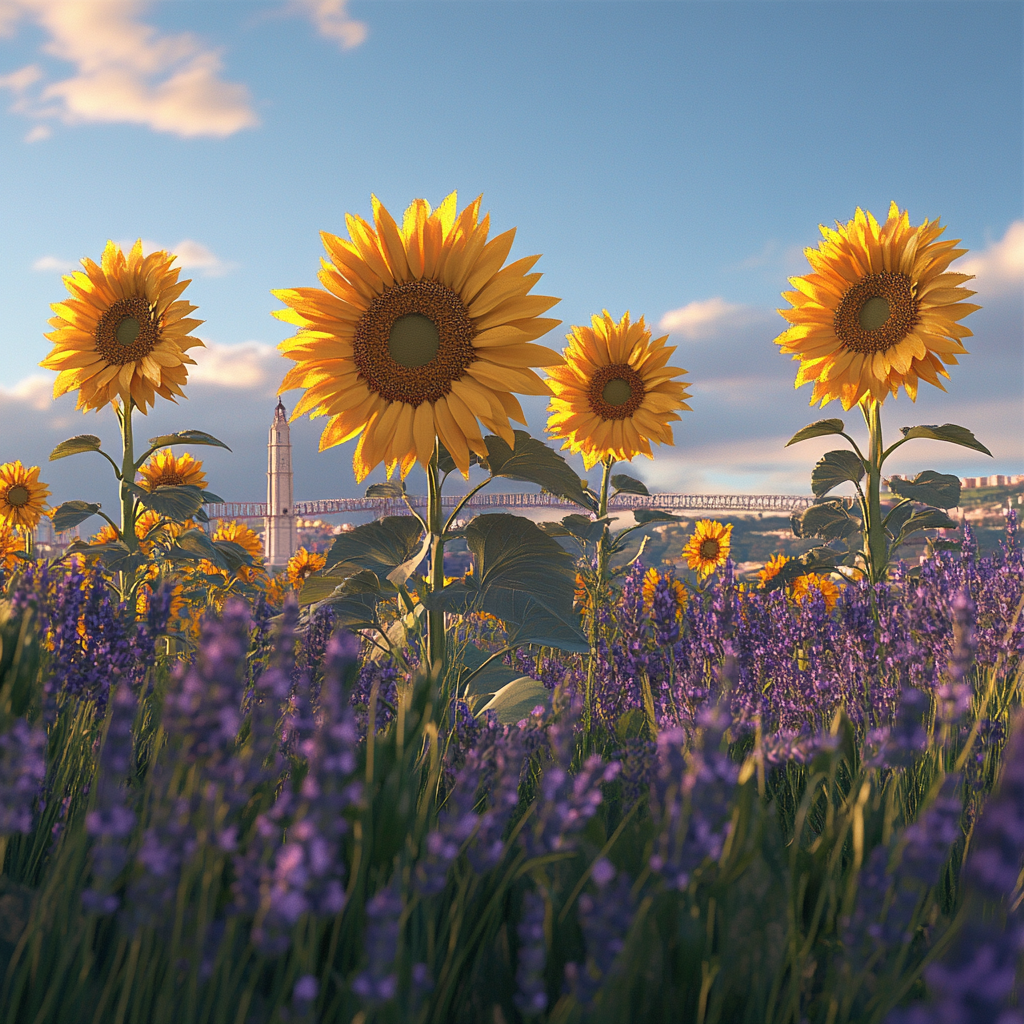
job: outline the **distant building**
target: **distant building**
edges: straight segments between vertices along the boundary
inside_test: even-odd
[[[293,505],[293,479],[291,457],[290,431],[283,403],[279,400],[275,410],[274,420],[269,432],[268,461],[267,515],[264,536],[264,549],[265,561],[268,568],[283,568],[298,549],[298,527]]]

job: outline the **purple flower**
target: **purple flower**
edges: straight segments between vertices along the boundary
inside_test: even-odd
[[[41,793],[46,771],[45,758],[46,734],[43,729],[30,726],[24,719],[16,719],[8,731],[0,735],[0,835],[31,832],[33,824],[33,808]]]
[[[514,1003],[525,1016],[530,1017],[543,1013],[548,1003],[546,982],[544,972],[546,957],[545,927],[546,901],[540,893],[531,890],[524,893],[521,917],[516,929],[519,944]]]
[[[368,957],[368,965],[356,975],[352,982],[352,990],[370,1005],[388,1002],[397,994],[397,971],[395,963],[399,933],[399,921],[403,908],[397,877],[389,887],[378,892],[366,905],[366,926],[363,938],[363,945]]]

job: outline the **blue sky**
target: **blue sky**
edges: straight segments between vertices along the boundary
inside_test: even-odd
[[[885,406],[887,425],[955,421],[973,428],[997,458],[923,442],[893,472],[935,468],[966,474],[1024,471],[1024,259],[1022,61],[1024,6],[1020,2],[874,2],[484,3],[192,0],[0,0],[0,182],[6,202],[0,230],[0,458],[40,462],[57,440],[86,430],[116,441],[112,415],[75,414],[72,400],[49,401],[53,375],[40,369],[49,304],[65,294],[59,275],[85,255],[97,259],[107,239],[147,241],[180,252],[206,343],[183,404],[162,403],[149,417],[154,431],[191,426],[222,435],[235,453],[210,453],[211,487],[232,500],[258,500],[265,494],[265,436],[285,362],[273,350],[287,328],[270,317],[272,288],[315,284],[320,229],[343,233],[346,210],[368,216],[372,191],[397,215],[417,195],[436,202],[457,188],[461,205],[482,192],[495,231],[518,227],[512,258],[542,252],[540,291],[563,297],[553,313],[565,322],[544,343],[560,349],[566,329],[605,307],[617,316],[627,309],[672,333],[677,363],[690,371],[693,409],[676,428],[676,445],[635,463],[635,473],[662,490],[807,492],[809,468],[823,447],[782,448],[800,425],[840,409],[809,410],[809,388],[794,391],[795,366],[771,344],[785,324],[775,312],[788,276],[807,269],[801,250],[818,242],[817,224],[849,219],[859,204],[882,216],[893,198],[917,221],[938,216],[968,248],[982,310],[968,319],[975,335],[945,394],[924,385],[916,407],[903,396]],[[320,420],[295,424],[296,498],[358,494],[350,469],[352,444],[317,455]],[[46,469],[56,500],[95,496],[97,468],[82,457]],[[534,434],[543,430],[543,400],[525,402]]]

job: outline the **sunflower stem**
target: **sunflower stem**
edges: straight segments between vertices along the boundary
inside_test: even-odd
[[[444,541],[442,515],[441,486],[438,465],[438,447],[435,439],[435,450],[426,471],[428,486],[426,521],[427,530],[430,536],[430,563],[428,581],[428,590],[432,595],[444,588]],[[427,631],[428,665],[431,674],[438,677],[443,669],[445,653],[444,610],[432,606],[427,613]]]
[[[860,404],[869,430],[869,442],[867,504],[867,513],[864,529],[864,547],[871,583],[878,583],[887,575],[888,555],[880,503],[881,468],[884,455],[884,451],[879,402],[869,399]]]
[[[120,490],[121,504],[121,539],[133,553],[138,549],[138,540],[135,533],[135,498],[129,488],[135,478],[135,472],[132,421],[132,416],[135,406],[132,398],[128,397],[123,406],[117,410],[122,433],[123,453]]]
[[[598,628],[598,610],[600,603],[604,600],[607,582],[608,554],[606,541],[608,529],[603,529],[597,541],[596,548],[597,565],[594,592],[590,605],[588,621],[588,638],[591,650],[588,665],[583,713],[584,737],[585,749],[588,749],[592,724],[593,697],[596,679]],[[599,520],[607,516],[610,478],[615,459],[610,456],[603,461],[603,470],[597,515]]]

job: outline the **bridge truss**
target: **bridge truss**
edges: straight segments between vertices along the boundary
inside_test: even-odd
[[[609,499],[609,510],[647,508],[671,511],[726,512],[734,511],[789,512],[807,509],[814,501],[812,496],[764,494],[747,495],[727,494],[691,494],[662,493],[649,495],[621,494]],[[304,518],[317,516],[372,512],[378,516],[407,514],[407,504],[399,498],[353,498],[322,499],[295,502],[293,513]],[[468,510],[492,509],[523,509],[548,508],[580,511],[580,506],[551,493],[529,493],[477,494],[466,503]],[[211,519],[257,519],[267,517],[267,504],[262,502],[209,504],[206,510]],[[445,495],[442,499],[443,507],[454,508],[461,499],[460,495]],[[426,508],[426,497],[409,495],[407,501],[415,508]]]

